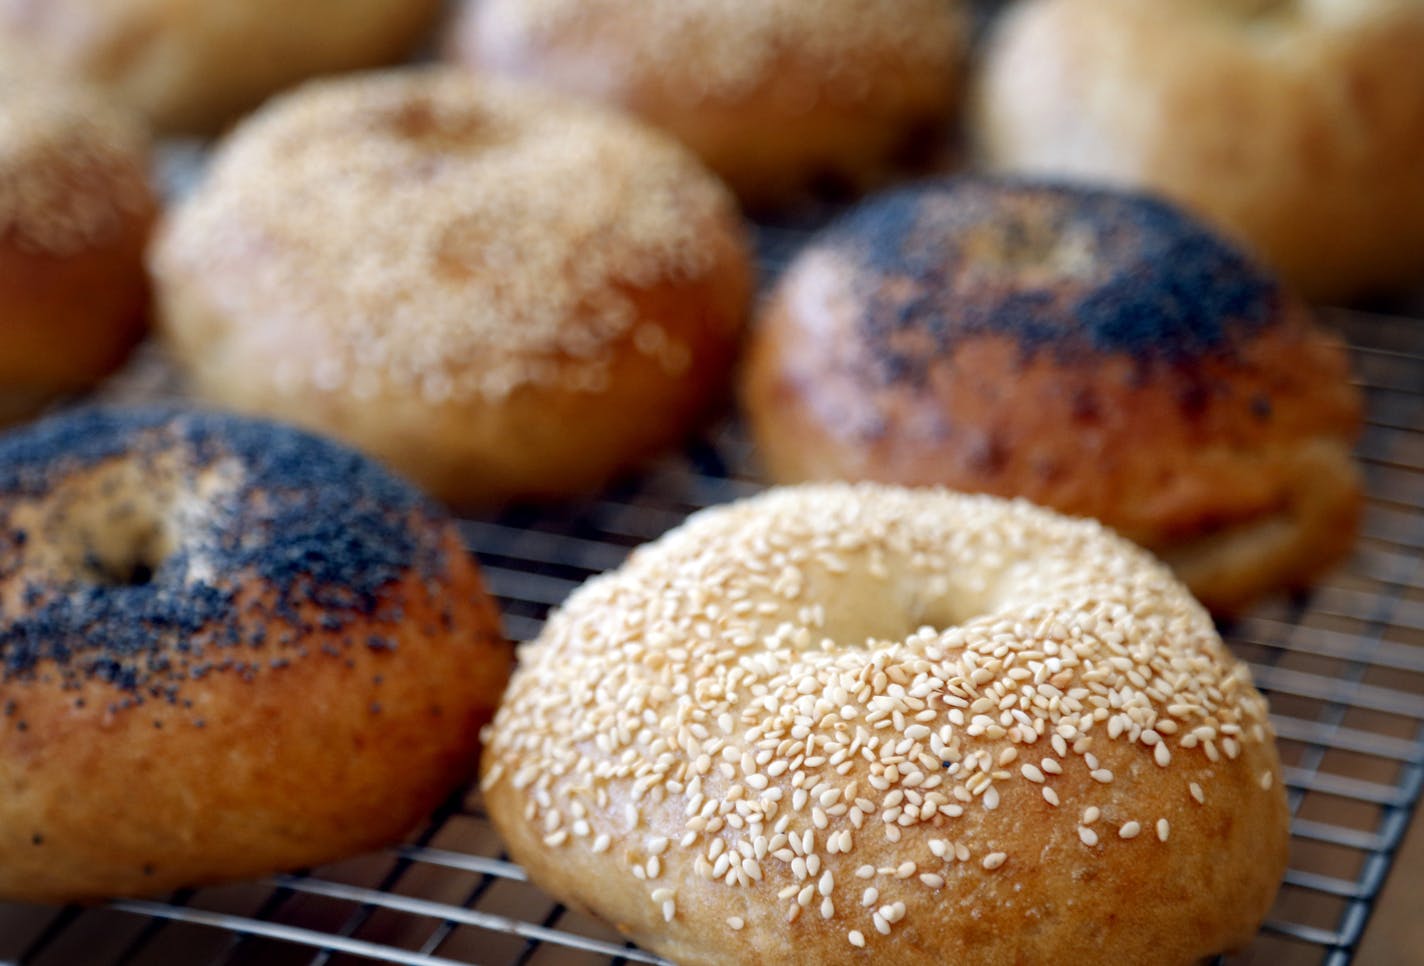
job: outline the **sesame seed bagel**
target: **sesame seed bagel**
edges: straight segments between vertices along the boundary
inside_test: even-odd
[[[163,331],[197,393],[228,407],[274,415],[342,437],[389,462],[447,501],[469,506],[587,491],[685,433],[724,385],[749,303],[752,274],[742,224],[726,191],[679,146],[635,123],[587,106],[447,68],[393,73],[315,84],[270,105],[222,146],[207,182],[165,223],[152,256]]]
[[[488,810],[514,857],[555,897],[604,917],[641,945],[681,963],[972,962],[989,966],[1069,960],[1185,964],[1248,941],[1269,907],[1286,865],[1287,810],[1265,704],[1202,610],[1164,566],[1092,522],[1070,520],[1022,502],[873,485],[788,488],[702,513],[575,593],[529,646],[488,735],[482,782]]]
[[[473,769],[479,727],[488,720],[508,676],[510,654],[499,633],[498,616],[452,524],[413,489],[350,450],[275,424],[165,410],[94,410],[58,416],[0,440],[0,898],[48,903],[147,893],[317,864],[387,843],[404,834]]]
[[[0,0],[0,43],[11,43],[32,52],[49,71],[90,81],[167,133],[210,133],[280,89],[310,76],[378,65],[402,58],[435,21],[442,7],[441,0],[246,0],[234,3],[181,0]]]
[[[956,107],[968,34],[964,5],[956,0],[648,0],[634,4],[612,0],[467,0],[452,37],[456,58],[476,68],[530,79],[574,94],[612,103],[679,137],[754,207],[783,205],[816,188],[856,189],[885,177],[946,136],[943,129]]]
[[[1351,548],[1360,504],[1360,483],[1351,453],[1362,407],[1340,341],[1320,327],[1310,309],[1231,247],[1167,204],[1140,196],[1056,185],[965,179],[921,186],[868,202],[811,243],[784,276],[759,323],[749,353],[742,394],[763,462],[778,482],[824,479],[874,480],[1023,497],[1069,514],[1095,517],[1165,558],[1204,604],[1231,612],[1266,590],[1305,584]]]
[[[155,202],[146,179],[147,139],[136,124],[92,94],[73,86],[38,79],[6,50],[0,50],[0,321],[0,423],[30,414],[57,395],[86,388],[120,363],[145,330],[148,294],[143,252],[155,212]]]
[[[1424,283],[1424,74],[1424,2],[1400,0],[1032,0],[1004,18],[987,52],[975,115],[976,138],[985,161],[998,169],[1143,186],[1163,192],[1241,239],[1299,289],[1315,299],[1337,299]]]

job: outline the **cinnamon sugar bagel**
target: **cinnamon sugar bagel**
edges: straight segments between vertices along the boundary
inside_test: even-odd
[[[642,946],[681,963],[972,962],[990,966],[1075,960],[1186,965],[1251,940],[1287,865],[1287,808],[1265,703],[1188,592],[1148,555],[1090,522],[1068,520],[1021,502],[874,486],[790,488],[703,513],[575,593],[528,646],[488,735],[482,782],[489,812],[515,859],[560,900],[605,918]]]
[[[278,416],[345,438],[394,465],[448,501],[468,506],[586,491],[686,432],[726,381],[751,292],[751,269],[742,225],[727,192],[679,146],[632,122],[595,109],[448,68],[384,74],[315,84],[270,105],[221,147],[207,182],[165,224],[152,256],[163,332],[198,393],[225,406]]]
[[[1350,549],[1361,495],[1351,452],[1361,407],[1340,342],[1320,327],[1309,309],[1233,249],[1166,204],[1136,196],[1039,184],[960,180],[903,191],[866,204],[810,244],[783,278],[755,333],[743,385],[745,406],[765,464],[775,480],[866,479],[1024,497],[1070,514],[1095,517],[1164,557],[1204,604],[1229,611],[1269,588],[1302,584]]]
[[[1022,4],[1003,20],[987,53],[975,118],[980,149],[993,168],[1041,175],[1078,177],[1157,190],[1239,237],[1301,291],[1317,299],[1343,298],[1424,282],[1424,80],[1424,4],[1412,0],[1035,0]]]
[[[430,26],[442,8],[441,0],[239,0],[101,0],[0,0],[0,44],[9,43],[32,52],[50,71],[90,81],[167,133],[210,133],[280,89],[312,75],[379,65],[403,57]]]
[[[748,203],[762,207],[783,204],[813,189],[856,189],[880,179],[946,140],[945,125],[956,108],[968,33],[964,4],[954,0],[704,0],[467,0],[452,36],[456,57],[477,69],[520,77],[619,106],[672,133],[689,146]]]
[[[118,365],[144,332],[148,295],[143,254],[156,204],[147,182],[147,140],[138,125],[86,90],[37,79],[7,51],[0,50],[0,321],[0,423],[29,414],[57,395],[86,388]]]
[[[452,524],[409,487],[345,448],[272,424],[163,410],[98,410],[56,417],[0,440],[0,898],[51,903],[146,893],[316,864],[390,842],[405,833],[470,772],[477,750],[476,732],[492,713],[510,669],[495,610]]]

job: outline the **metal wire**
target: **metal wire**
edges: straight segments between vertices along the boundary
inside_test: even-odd
[[[1308,596],[1270,603],[1222,630],[1272,699],[1293,819],[1292,862],[1279,899],[1253,948],[1228,960],[1344,964],[1357,948],[1424,784],[1424,415],[1424,321],[1339,312],[1334,318],[1354,347],[1355,368],[1368,402],[1368,425],[1358,448],[1370,496],[1354,560]],[[181,893],[165,901],[121,901],[96,910],[0,907],[0,962],[33,964],[102,963],[357,963],[371,960],[405,964],[662,962],[625,944],[612,930],[547,900],[504,855],[474,795],[444,811],[405,846],[307,874],[276,877],[259,883]],[[502,604],[510,636],[523,639],[536,634],[546,612],[587,576],[618,564],[631,548],[679,523],[692,509],[755,492],[747,444],[729,424],[689,450],[589,504],[546,511],[521,510],[461,524]],[[796,236],[764,236],[763,260],[778,268]]]

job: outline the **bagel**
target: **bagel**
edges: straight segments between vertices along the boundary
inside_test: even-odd
[[[560,901],[601,916],[643,947],[680,963],[973,962],[992,966],[1078,958],[1185,965],[1250,941],[1287,867],[1288,812],[1265,702],[1221,642],[1208,615],[1152,557],[1089,521],[1071,521],[1030,505],[938,491],[835,485],[784,489],[704,512],[576,592],[528,646],[487,738],[482,781],[487,810],[515,860]]]
[[[1340,340],[1321,326],[1308,306],[1236,249],[1172,206],[1145,196],[1058,184],[969,178],[921,185],[870,201],[809,242],[782,278],[754,329],[741,393],[761,460],[777,482],[835,479],[867,480],[1020,496],[1072,515],[1093,516],[1165,558],[1204,604],[1228,614],[1269,590],[1304,586],[1352,549],[1362,497],[1352,450],[1363,408]]]
[[[0,0],[0,43],[25,49],[47,72],[87,80],[167,134],[210,134],[280,89],[315,75],[378,65],[402,58],[434,22],[442,6],[440,0],[244,0],[236,3],[169,0]]]
[[[274,424],[166,409],[96,409],[56,416],[0,440],[0,899],[53,903],[152,893],[324,863],[395,841],[429,813],[473,769],[479,728],[491,715],[509,671],[509,651],[499,634],[498,615],[452,523],[409,486],[348,449]]]
[[[743,225],[726,191],[680,147],[634,123],[586,106],[446,68],[395,72],[314,84],[271,104],[220,146],[209,178],[163,225],[150,259],[156,281],[160,328],[195,393],[221,406],[281,418],[345,439],[391,464],[448,502],[468,507],[586,492],[687,433],[725,386],[749,303],[752,273]]]
[[[615,0],[466,0],[451,37],[455,58],[478,70],[512,76],[617,106],[670,133],[688,145],[753,208],[782,207],[818,192],[835,194],[862,189],[910,166],[949,139],[945,127],[957,108],[968,38],[966,6],[958,0],[737,0],[647,0],[633,5]]]
[[[90,91],[38,78],[8,51],[0,50],[0,320],[0,422],[9,422],[34,413],[57,396],[84,390],[120,364],[147,328],[148,287],[142,256],[157,207],[147,180],[148,139],[137,123]]]
[[[1337,300],[1401,288],[1424,278],[1424,71],[1424,6],[1414,0],[1310,0],[1033,0],[1012,10],[997,27],[987,50],[973,116],[978,153],[995,170],[1142,187],[1163,193],[1237,238],[1305,294],[1319,300]]]

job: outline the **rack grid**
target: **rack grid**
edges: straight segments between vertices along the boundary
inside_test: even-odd
[[[1267,602],[1221,630],[1272,700],[1293,817],[1290,870],[1271,915],[1254,944],[1227,963],[1348,963],[1358,945],[1424,786],[1424,320],[1337,310],[1329,316],[1352,346],[1354,370],[1367,399],[1367,424],[1358,446],[1369,498],[1354,558],[1309,594]],[[0,964],[354,964],[372,961],[407,964],[589,964],[662,962],[622,941],[612,930],[543,896],[505,856],[474,791],[452,799],[419,833],[397,848],[305,873],[175,894],[158,901],[122,900],[97,908],[0,906]],[[588,576],[617,565],[632,548],[667,531],[697,509],[758,491],[749,445],[731,420],[685,449],[591,502],[551,508],[522,508],[460,524],[502,606],[507,634],[517,641],[536,636],[546,612]],[[160,363],[148,360],[110,391],[123,398],[163,396],[173,391]],[[801,229],[763,229],[759,235],[762,265],[773,277],[805,235]]]

